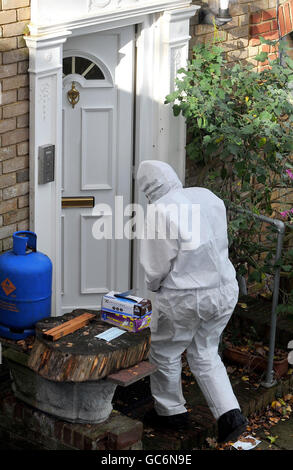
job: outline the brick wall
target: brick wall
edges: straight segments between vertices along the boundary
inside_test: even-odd
[[[28,53],[23,36],[24,30],[30,19],[30,0],[0,0],[0,252],[10,248],[12,240],[11,236],[14,231],[28,229],[29,208],[28,189],[28,167],[29,163],[28,154],[29,147],[28,142],[29,103],[28,98],[29,94],[28,61]]]
[[[2,391],[0,386],[0,450],[6,449],[26,450],[30,449],[39,450],[142,450],[142,444],[141,439],[142,437],[143,427],[141,422],[127,417],[114,410],[108,420],[100,424],[72,424],[58,419],[29,406],[15,398],[15,397],[8,386]]]
[[[218,28],[218,32],[215,36],[213,25],[206,25],[198,24],[198,17],[194,18],[191,25],[191,34],[190,49],[198,42],[208,43],[214,40],[222,46],[226,53],[226,60],[232,64],[236,61],[251,63],[260,68],[267,65],[262,66],[253,58],[261,51],[269,52],[269,58],[274,59],[276,51],[272,47],[265,45],[260,46],[259,35],[271,40],[278,39],[279,35],[276,13],[277,0],[260,0],[256,1],[236,0],[230,3],[230,12],[232,17],[232,21]],[[279,3],[279,18],[281,34],[283,36],[289,34],[293,29],[293,0],[281,0]],[[213,0],[204,1],[210,6],[214,4]]]

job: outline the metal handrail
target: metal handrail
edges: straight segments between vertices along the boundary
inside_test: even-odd
[[[274,380],[274,371],[273,366],[275,346],[277,315],[277,309],[279,294],[280,273],[281,267],[277,265],[281,258],[285,229],[285,225],[282,221],[262,215],[255,214],[251,211],[237,207],[229,206],[227,210],[232,210],[241,213],[245,213],[259,220],[275,226],[278,232],[276,254],[274,262],[275,269],[273,294],[271,316],[270,333],[269,352],[266,376],[265,382],[260,383],[263,387],[269,388],[276,384],[276,380]]]

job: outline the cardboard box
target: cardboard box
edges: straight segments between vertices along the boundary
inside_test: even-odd
[[[133,317],[129,315],[125,315],[121,314],[102,311],[101,318],[106,322],[117,327],[125,330],[131,332],[137,332],[149,326],[151,319],[151,312],[147,314],[142,317]]]
[[[150,300],[135,296],[131,295],[126,295],[122,297],[118,297],[115,295],[124,295],[117,292],[111,291],[102,297],[102,310],[104,311],[126,315],[130,315],[134,317],[141,317],[148,313],[152,311],[152,306]]]
[[[102,297],[102,313],[101,318],[108,323],[131,332],[137,332],[149,326],[151,318],[152,308],[150,300],[130,295],[125,295],[112,291]],[[121,297],[117,297],[116,294],[121,295]]]

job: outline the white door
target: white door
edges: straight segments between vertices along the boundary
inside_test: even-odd
[[[125,205],[131,202],[132,183],[133,127],[134,37],[134,26],[71,38],[65,43],[63,66],[63,161],[62,258],[62,314],[76,307],[97,309],[100,305],[102,295],[110,290],[127,290],[130,286],[130,257],[131,249],[129,240],[95,239],[92,232],[93,225],[101,215],[96,206],[100,204],[107,204],[114,214],[115,196],[123,196]],[[81,206],[92,205],[93,200],[96,208]],[[64,208],[65,200],[68,206]]]

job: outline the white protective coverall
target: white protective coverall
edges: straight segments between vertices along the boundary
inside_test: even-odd
[[[137,179],[140,189],[144,192],[150,203],[154,203],[162,212],[166,206],[172,204],[173,212],[183,204],[187,204],[191,208],[193,204],[200,204],[200,244],[192,249],[186,244],[182,243],[182,233],[180,225],[180,218],[173,217],[172,208],[170,217],[166,217],[169,224],[178,222],[178,237],[174,239],[141,239],[140,261],[145,271],[146,284],[149,290],[156,292],[151,325],[151,340],[150,361],[158,366],[158,371],[151,375],[151,389],[158,415],[169,416],[186,412],[181,380],[181,355],[186,349],[189,366],[199,385],[216,420],[226,412],[236,408],[240,409],[239,404],[234,394],[225,368],[218,353],[218,349],[220,337],[232,314],[238,299],[238,286],[234,268],[228,257],[228,245],[226,211],[223,201],[207,189],[195,187],[184,189],[176,173],[167,163],[150,160],[141,163],[138,170]]]

